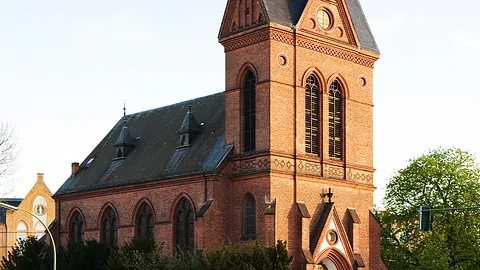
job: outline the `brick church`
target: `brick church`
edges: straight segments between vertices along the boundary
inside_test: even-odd
[[[237,243],[255,240],[264,245],[274,245],[277,240],[285,240],[290,254],[294,256],[294,267],[310,269],[386,269],[380,258],[380,226],[373,214],[373,89],[373,67],[380,54],[358,0],[228,0],[218,39],[225,49],[226,65],[226,85],[223,92],[122,117],[83,162],[72,164],[72,174],[54,195],[57,211],[55,228],[57,240],[64,244],[93,238],[115,247],[137,236],[152,237],[168,249],[179,247],[185,250],[210,250],[219,248],[225,240]]]

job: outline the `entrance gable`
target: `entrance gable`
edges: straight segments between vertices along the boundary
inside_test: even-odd
[[[348,265],[349,269],[353,269],[355,259],[352,248],[348,240],[348,236],[336,210],[332,203],[326,203],[317,223],[317,227],[315,230],[315,234],[320,234],[311,238],[313,241],[311,244],[311,251],[313,255],[313,261],[317,264],[324,259],[333,255],[336,257],[343,257]]]

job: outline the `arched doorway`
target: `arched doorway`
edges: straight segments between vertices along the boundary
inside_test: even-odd
[[[348,262],[348,261],[344,256],[344,255],[337,250],[336,249],[332,249],[328,251],[326,256],[321,256],[322,259],[318,262],[314,269],[317,270],[352,270],[353,268]]]

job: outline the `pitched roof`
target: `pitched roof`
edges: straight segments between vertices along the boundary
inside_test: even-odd
[[[124,126],[124,118],[120,119],[111,130],[84,161],[80,165],[80,170],[75,174],[69,177],[60,189],[56,192],[55,196],[71,193],[141,183],[191,175],[214,172],[230,152],[233,146],[225,144],[224,107],[224,93],[218,93],[212,95],[126,116],[126,124],[133,137],[137,138],[134,149],[125,159],[115,160],[115,143]],[[177,132],[183,123],[189,104],[192,104],[192,112],[200,123],[204,123],[200,128],[200,132],[189,147],[178,147],[179,136]]]
[[[305,8],[308,1],[306,0],[264,0],[265,7],[270,21],[283,25],[291,27],[296,26]],[[367,50],[379,53],[379,50],[364,13],[359,0],[346,0],[347,8],[352,19],[354,28],[358,36],[361,48]]]
[[[325,226],[327,220],[333,208],[333,203],[326,203],[321,213],[316,221],[315,229],[313,230],[313,234],[311,235],[310,244],[310,252],[314,252],[316,246],[320,238],[322,232]]]
[[[2,202],[16,207],[21,203],[23,199],[21,198],[0,198],[0,202]],[[6,209],[2,207],[0,207],[0,224],[5,224],[6,222]]]
[[[367,20],[360,3],[359,0],[346,0],[347,6],[348,6],[348,10],[352,19],[355,30],[359,39],[360,45],[361,48],[378,53],[380,53],[372,32],[370,28]]]

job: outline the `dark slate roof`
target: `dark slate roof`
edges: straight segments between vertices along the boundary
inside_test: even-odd
[[[56,192],[55,196],[72,193],[111,187],[120,186],[167,179],[184,176],[214,172],[230,152],[233,146],[225,144],[224,105],[224,93],[219,93],[212,95],[126,116],[126,124],[130,132],[136,140],[134,149],[125,159],[115,160],[115,149],[114,145],[124,125],[123,117],[118,122],[92,152],[80,165],[80,170],[75,174],[69,177],[60,189]],[[200,127],[201,131],[189,147],[178,148],[179,134],[177,133],[183,122],[189,104],[193,105],[192,110],[197,120],[205,124]],[[93,157],[93,161],[88,164]]]
[[[0,202],[4,203],[17,207],[23,200],[23,198],[0,198]],[[0,207],[0,224],[5,224],[6,222],[6,209],[2,207]]]
[[[270,21],[287,26],[293,27],[297,24],[307,4],[307,0],[264,0],[266,10]],[[379,51],[376,42],[369,26],[365,15],[360,4],[359,0],[346,0],[348,12],[349,12],[353,22],[354,29],[358,36],[361,48],[378,53]]]
[[[348,6],[348,10],[352,19],[355,30],[359,39],[360,45],[361,48],[378,53],[380,53],[372,32],[370,28],[367,20],[360,3],[359,0],[346,0]]]
[[[293,27],[294,24],[292,19],[290,10],[288,1],[289,2],[291,0],[264,0],[264,4],[266,9],[266,11],[271,22],[274,22],[279,24],[288,26]]]

